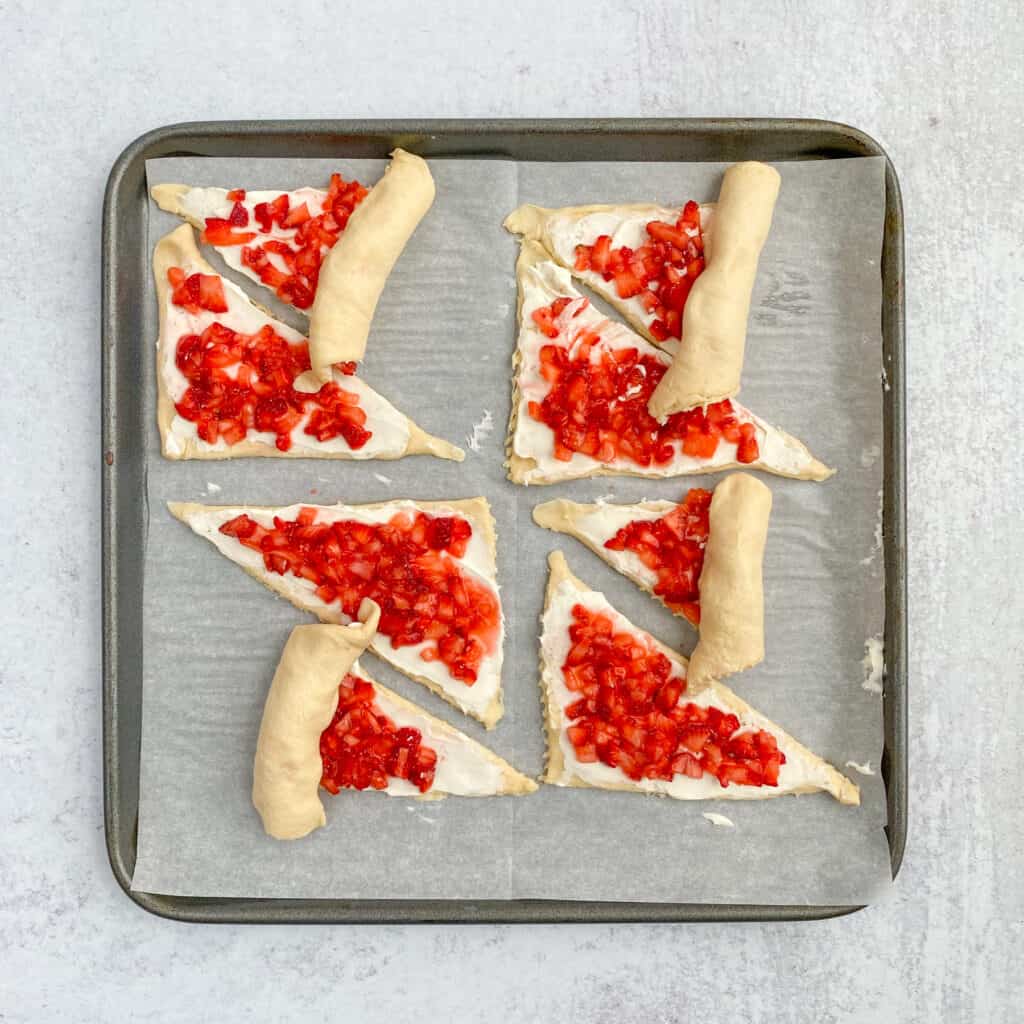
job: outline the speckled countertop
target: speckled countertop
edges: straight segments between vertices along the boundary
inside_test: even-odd
[[[111,4],[0,4],[2,83],[0,169],[9,248],[0,304],[5,401],[0,402],[0,488],[12,519],[0,565],[0,1021],[283,1020],[309,1015],[361,1021],[703,1020],[1008,1022],[1020,1019],[1024,930],[1024,831],[1015,776],[1021,765],[1024,595],[1017,585],[1024,492],[1017,396],[1024,381],[1020,342],[1024,310],[1024,196],[1016,167],[1024,137],[1024,31],[1014,2],[754,3],[690,5],[597,0],[575,6],[523,0],[516,4],[379,2],[352,15],[335,3],[286,4],[316,31],[312,53],[277,7],[180,2],[159,15],[125,0]],[[108,868],[103,841],[100,768],[99,247],[102,189],[111,163],[123,146],[148,128],[175,121],[301,114],[349,116],[815,115],[854,124],[878,138],[896,162],[906,203],[910,437],[911,835],[903,871],[887,900],[852,917],[808,925],[695,926],[256,928],[186,926],[149,917],[121,894]]]

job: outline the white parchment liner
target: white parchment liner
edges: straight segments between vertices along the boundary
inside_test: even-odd
[[[171,463],[160,458],[154,412],[156,312],[152,287],[145,294],[148,330],[139,340],[147,415],[149,529],[145,556],[143,725],[137,890],[192,896],[343,898],[538,898],[779,904],[839,904],[871,901],[889,881],[884,792],[879,775],[865,777],[844,766],[850,760],[878,769],[882,746],[882,697],[863,688],[865,639],[882,635],[883,563],[876,541],[882,479],[880,260],[884,202],[884,164],[878,159],[781,163],[783,184],[753,296],[742,402],[801,439],[838,474],[823,484],[764,478],[775,495],[765,566],[767,660],[729,682],[738,693],[860,784],[862,807],[843,808],[826,796],[702,805],[616,793],[543,787],[531,797],[420,803],[366,792],[327,797],[328,826],[305,841],[285,844],[267,839],[249,800],[252,758],[265,694],[289,629],[307,618],[249,578],[168,514],[166,500],[267,504],[488,496],[498,523],[500,581],[508,627],[504,680],[507,715],[492,734],[369,655],[366,666],[383,682],[482,741],[526,773],[539,774],[544,759],[537,676],[537,630],[548,550],[561,546],[573,570],[636,622],[688,655],[695,632],[575,542],[534,527],[532,505],[562,495],[576,500],[673,498],[716,477],[657,481],[600,479],[526,490],[508,483],[502,466],[515,329],[514,240],[500,228],[503,217],[523,201],[555,206],[589,202],[714,200],[723,164],[531,163],[481,159],[431,161],[438,197],[397,266],[380,302],[362,373],[367,381],[428,430],[468,448],[462,465],[422,457],[387,463],[290,460]],[[149,162],[149,181],[282,189],[325,182],[334,170],[372,184],[384,161],[171,159]],[[305,318],[276,304],[270,293],[236,277],[255,299],[301,329]],[[149,204],[149,247],[179,222]],[[736,828],[714,828],[701,813],[725,812]],[[495,429],[477,432],[479,452],[465,443],[489,411]]]

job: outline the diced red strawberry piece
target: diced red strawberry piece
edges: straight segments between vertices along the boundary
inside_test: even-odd
[[[261,232],[268,233],[272,230],[273,224],[272,217],[268,202],[262,202],[255,205],[253,212],[254,217],[258,224]]]
[[[759,447],[756,436],[756,429],[753,423],[746,422],[739,425],[740,435],[737,451],[737,461],[746,464],[756,462],[759,457]]]
[[[310,220],[310,213],[307,204],[304,202],[297,207],[290,210],[282,223],[282,227],[295,227]]]
[[[235,227],[246,227],[249,223],[249,214],[245,207],[241,201],[235,201],[228,219],[229,224]]]
[[[201,241],[210,245],[224,247],[246,244],[256,238],[256,232],[236,232],[230,220],[218,218],[206,218],[205,227],[201,234]]]
[[[230,201],[235,202],[239,202],[244,201],[246,194],[246,190],[242,189],[235,189],[227,192],[226,198]]]
[[[643,290],[643,282],[631,269],[627,268],[616,273],[614,277],[614,281],[617,293],[620,298],[628,298],[638,294]]]
[[[555,324],[553,312],[547,307],[541,307],[533,311],[531,315],[533,320],[541,331],[549,338],[558,338],[559,330]]]
[[[682,230],[672,225],[659,221],[652,221],[647,224],[647,233],[656,240],[668,242],[681,250],[685,249],[690,240],[688,235]]]
[[[202,308],[212,312],[227,312],[228,307],[223,288],[221,277],[210,275],[199,275],[199,302]]]
[[[611,237],[607,235],[601,235],[596,240],[590,251],[589,257],[590,261],[590,268],[594,271],[602,274],[606,272],[608,265],[611,252]]]
[[[699,206],[696,202],[691,200],[686,203],[680,218],[680,226],[686,226],[692,228],[700,228],[700,211]]]

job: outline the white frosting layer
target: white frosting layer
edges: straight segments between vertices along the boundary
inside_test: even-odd
[[[433,748],[438,756],[433,784],[426,794],[421,794],[418,788],[407,780],[389,777],[388,786],[382,791],[392,796],[411,797],[442,793],[467,796],[480,796],[493,795],[501,789],[502,768],[486,755],[479,745],[460,733],[440,729],[434,719],[422,712],[414,712],[407,706],[396,701],[378,685],[375,685],[376,703],[383,713],[392,719],[398,728],[413,727],[421,731],[424,745]],[[357,662],[349,672],[360,677],[361,670]]]
[[[548,225],[548,236],[555,254],[566,266],[574,266],[577,245],[592,246],[600,235],[610,235],[612,250],[625,246],[634,250],[651,241],[645,227],[652,219],[675,225],[682,212],[682,207],[671,208],[652,205],[641,210],[597,211],[581,217],[566,215],[553,217]],[[618,298],[613,282],[605,281],[601,274],[593,271],[582,271],[575,275],[596,292],[613,298],[641,323],[649,326],[655,318],[635,296],[625,299]],[[710,232],[714,205],[701,205],[701,231],[706,237]],[[695,237],[699,232],[695,228],[686,232]]]
[[[206,218],[228,218],[235,202],[228,199],[226,189],[212,187],[198,187],[187,190],[180,199],[183,215],[202,224]],[[257,237],[246,244],[254,246],[270,240],[292,243],[297,228],[283,228],[274,223],[269,232],[263,234],[253,214],[254,207],[260,203],[271,202],[281,195],[282,191],[247,191],[245,199],[240,201],[249,213],[249,225],[232,229],[236,232],[256,232]],[[305,202],[311,217],[322,213],[327,191],[305,187],[286,193],[289,197],[289,209],[294,210]],[[230,267],[262,285],[258,274],[242,262],[241,253],[242,245],[214,247]],[[270,263],[282,272],[291,273],[280,256],[273,253],[267,253]]]
[[[600,343],[592,348],[590,359],[597,363],[601,349],[634,348],[668,366],[672,357],[617,321],[606,318],[590,303],[575,317],[576,303],[565,308],[558,321],[567,325],[555,340],[543,334],[532,319],[533,312],[560,297],[582,298],[571,282],[570,273],[549,260],[530,267],[524,276],[519,344],[520,360],[518,379],[520,393],[512,448],[516,455],[535,460],[537,466],[526,473],[525,483],[555,477],[565,479],[586,476],[604,468],[657,478],[709,471],[736,463],[737,445],[721,438],[713,457],[704,460],[683,453],[681,440],[672,443],[676,453],[667,464],[643,467],[629,459],[618,457],[606,463],[576,451],[568,462],[554,458],[554,434],[547,425],[530,417],[527,403],[543,401],[551,386],[540,374],[540,350],[545,344],[574,345],[574,336],[582,329],[600,334]],[[759,460],[750,467],[770,467],[782,473],[797,474],[813,462],[813,456],[791,439],[733,400],[734,414],[738,421],[754,423],[760,452]]]
[[[695,694],[683,692],[679,703],[693,703],[701,707],[718,706],[726,713],[736,714],[740,721],[740,731],[767,730],[775,735],[787,760],[781,767],[777,787],[760,787],[732,784],[723,787],[713,775],[705,774],[699,780],[677,774],[671,781],[653,779],[630,780],[620,769],[599,762],[585,763],[579,761],[566,731],[570,723],[563,710],[579,696],[566,687],[561,669],[570,649],[569,627],[573,621],[571,610],[575,604],[581,604],[590,611],[603,613],[611,618],[617,630],[647,637],[611,606],[601,593],[593,591],[580,591],[568,579],[560,584],[542,618],[542,652],[544,660],[544,681],[549,693],[558,731],[558,742],[564,761],[563,774],[554,784],[567,786],[575,778],[595,786],[630,785],[640,790],[686,800],[715,799],[762,799],[812,787],[823,788],[827,785],[827,766],[817,762],[781,738],[770,721],[752,709],[740,713],[717,702],[712,687]],[[674,677],[686,677],[685,665],[680,658],[670,657]]]
[[[224,278],[220,278],[228,308],[227,313],[215,313],[200,308],[195,314],[173,303],[169,289],[166,300],[164,356],[159,370],[172,401],[178,402],[189,384],[178,368],[175,360],[178,341],[185,334],[200,334],[215,321],[241,334],[253,334],[269,324],[277,334],[290,343],[304,341],[303,335],[259,310],[237,286]],[[372,435],[360,450],[351,449],[342,435],[323,442],[304,432],[312,410],[291,430],[292,452],[343,452],[358,460],[405,453],[410,437],[409,420],[385,399],[358,378],[335,371],[333,381],[345,390],[359,395],[361,407],[367,414],[366,428]],[[225,451],[231,448],[221,437],[213,446],[198,437],[196,425],[176,414],[165,444],[170,454],[178,454],[184,450],[184,442],[189,440],[202,451]],[[250,431],[245,440],[275,446],[276,434],[267,432]],[[201,268],[188,265],[182,267],[186,274],[201,272]]]
[[[258,511],[242,506],[198,511],[188,520],[193,529],[216,546],[221,553],[238,564],[257,571],[261,577],[271,575],[289,599],[320,614],[322,620],[346,624],[351,621],[342,611],[338,603],[326,604],[315,593],[316,587],[310,580],[290,574],[269,574],[259,553],[243,545],[235,538],[219,533],[220,526],[239,515],[246,514],[265,528],[272,528],[275,512],[281,519],[294,520],[302,508],[317,507],[316,523],[327,523],[349,520],[370,524],[385,523],[403,509],[414,513],[418,509],[413,501],[396,500],[373,509],[342,505],[316,506],[297,504],[272,511]],[[388,637],[378,633],[370,644],[374,652],[403,672],[427,678],[444,690],[462,710],[482,714],[499,691],[505,623],[502,617],[494,650],[484,655],[476,682],[471,686],[453,678],[442,660],[427,661],[420,657],[421,651],[435,646],[432,641],[395,648]],[[432,515],[454,515],[468,520],[473,528],[465,555],[455,561],[481,583],[497,593],[495,564],[483,528],[462,510],[432,509]]]

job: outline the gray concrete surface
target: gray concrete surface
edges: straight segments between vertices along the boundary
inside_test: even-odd
[[[356,1021],[700,1020],[1009,1022],[1020,1019],[1024,899],[1021,846],[1022,612],[1021,322],[1024,318],[1024,205],[1017,166],[1024,137],[1021,9],[1013,2],[643,4],[638,2],[372,4],[37,4],[0,2],[0,183],[6,242],[0,304],[3,399],[0,404],[0,485],[8,527],[0,559],[0,1021],[161,1021],[333,1018]],[[850,918],[812,925],[628,927],[203,928],[161,921],[141,913],[116,887],[103,852],[99,766],[99,239],[102,188],[111,162],[126,143],[149,127],[180,120],[325,113],[347,116],[693,115],[803,115],[837,119],[866,129],[887,147],[901,176],[907,212],[910,436],[912,829],[903,873],[887,901]]]

